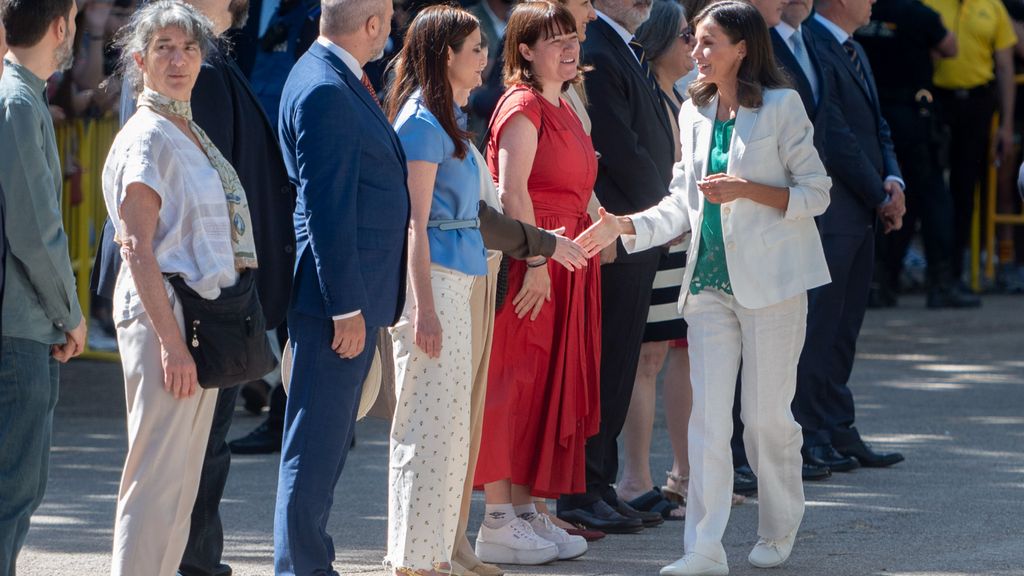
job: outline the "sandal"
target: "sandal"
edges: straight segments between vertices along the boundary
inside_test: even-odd
[[[659,488],[655,487],[652,490],[628,502],[629,506],[639,511],[651,512],[660,514],[664,520],[671,521],[683,520],[682,516],[672,514],[672,512],[678,509],[679,505],[671,501],[664,496]]]
[[[686,495],[689,477],[674,474],[670,471],[666,471],[666,484],[660,488],[662,496],[668,500],[674,503],[682,506],[686,506]],[[674,484],[679,487],[678,489],[671,487],[670,484]]]

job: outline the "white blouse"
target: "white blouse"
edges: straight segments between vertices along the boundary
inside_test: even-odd
[[[229,216],[223,188],[218,174],[203,151],[185,133],[169,120],[147,107],[141,107],[122,128],[115,139],[105,162],[102,177],[104,199],[118,239],[122,237],[124,229],[118,212],[129,185],[139,182],[154,190],[161,199],[158,221],[153,241],[153,248],[159,268],[165,274],[180,274],[188,286],[207,299],[217,299],[222,288],[233,286],[239,277],[234,265]],[[114,317],[117,322],[134,318],[144,312],[128,266],[122,265],[114,292]],[[173,298],[173,290],[165,280],[168,296]]]

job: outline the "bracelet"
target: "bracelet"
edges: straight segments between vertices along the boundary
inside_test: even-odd
[[[527,262],[527,266],[532,269],[535,268],[539,268],[546,265],[548,261],[547,257],[542,257],[542,259],[534,263]]]

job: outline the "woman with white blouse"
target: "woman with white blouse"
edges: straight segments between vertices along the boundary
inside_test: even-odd
[[[102,172],[104,198],[124,260],[114,291],[114,315],[124,375],[128,424],[128,450],[118,496],[111,575],[174,576],[184,551],[218,390],[200,389],[195,365],[183,336],[183,309],[166,276],[177,275],[202,298],[212,300],[237,283],[242,272],[257,266],[247,202],[236,173],[192,119],[189,101],[200,67],[214,37],[209,21],[189,5],[173,0],[159,0],[141,8],[121,34],[122,70],[138,95],[138,109],[115,138]]]

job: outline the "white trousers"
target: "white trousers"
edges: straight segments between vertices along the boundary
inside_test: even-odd
[[[127,407],[128,451],[119,489],[113,543],[112,576],[175,576],[189,536],[191,516],[219,390],[200,389],[192,397],[179,400],[165,390],[161,360],[161,347],[148,315],[117,323],[117,335],[124,375]],[[179,326],[183,323],[181,307],[176,298],[172,298],[172,304]]]
[[[693,404],[688,433],[690,473],[684,543],[686,552],[694,552],[721,562],[728,561],[721,541],[730,515],[733,471],[730,443],[732,432],[732,413],[737,373],[742,362],[741,416],[745,426],[743,437],[750,465],[758,478],[759,537],[781,539],[797,529],[803,517],[804,499],[801,471],[801,429],[792,416],[791,405],[795,392],[797,365],[805,337],[807,306],[806,293],[762,309],[748,309],[737,303],[734,297],[713,289],[706,289],[695,295],[688,295],[683,315],[687,323]]]
[[[435,307],[442,329],[441,356],[432,360],[414,342],[416,306],[410,296],[399,323],[392,330],[396,368],[396,407],[390,437],[388,551],[385,562],[394,567],[427,570],[450,562],[459,520],[471,441],[470,410],[473,380],[472,361],[472,313],[470,304],[474,277],[433,264],[430,272]]]

